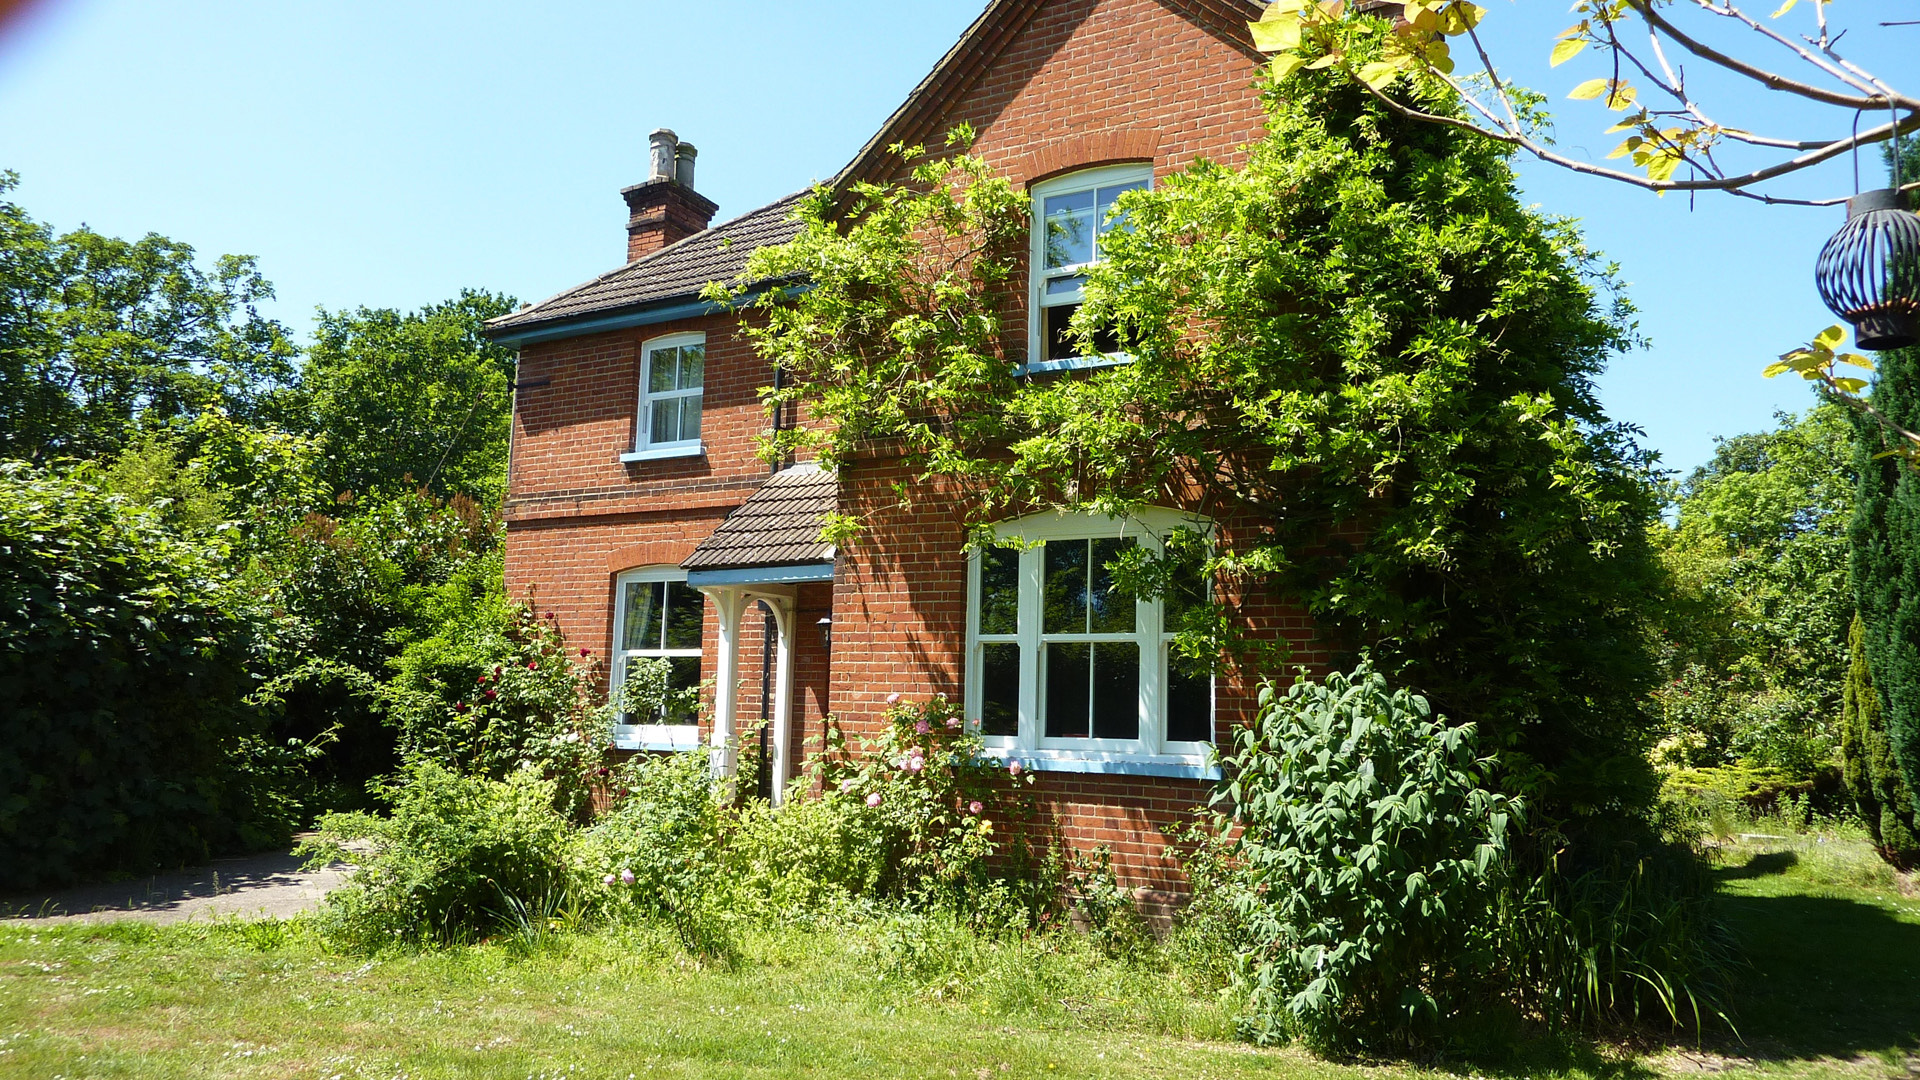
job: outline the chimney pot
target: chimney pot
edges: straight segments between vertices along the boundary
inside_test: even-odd
[[[673,179],[675,175],[675,158],[679,143],[676,135],[671,129],[661,128],[654,131],[649,135],[650,151],[650,171],[649,180]]]
[[[694,176],[697,151],[691,143],[679,142],[676,147],[674,176],[677,183],[690,191],[695,189]]]

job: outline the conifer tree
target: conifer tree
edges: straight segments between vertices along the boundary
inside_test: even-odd
[[[1863,620],[1856,615],[1849,635],[1850,663],[1844,691],[1842,721],[1842,750],[1845,784],[1884,859],[1898,866],[1909,867],[1920,865],[1920,827],[1908,784],[1895,762],[1868,661]]]
[[[1920,791],[1920,471],[1898,456],[1877,457],[1891,447],[1882,427],[1863,419],[1857,444],[1859,487],[1851,533],[1853,582],[1864,631],[1865,653],[1882,709],[1892,757],[1904,775],[1906,792]],[[1879,372],[1872,394],[1872,404],[1895,424],[1910,430],[1920,429],[1920,347],[1879,353]],[[1920,176],[1920,150],[1908,153],[1903,173]],[[1910,822],[1915,810],[1910,796],[1904,812]]]

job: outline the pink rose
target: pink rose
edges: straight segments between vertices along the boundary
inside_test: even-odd
[[[630,885],[634,883],[636,879],[634,872],[630,869],[621,869],[619,876],[622,883]]]
[[[910,772],[920,772],[925,768],[926,762],[924,756],[917,754],[913,754],[908,757],[905,767]]]
[[[613,885],[616,879],[615,875],[608,873],[603,879],[603,884],[609,886]]]
[[[930,733],[932,729],[930,722],[923,718],[916,722],[914,729],[917,734],[925,735]]]
[[[1008,770],[1010,775],[1019,776],[1023,771],[1023,766],[1020,760],[1013,759],[1008,762]]]
[[[957,718],[950,718],[945,721],[945,726],[950,730],[959,730],[962,726],[962,721]]]
[[[886,700],[886,704],[890,706],[896,704],[901,700],[901,696],[898,692],[890,693]]]
[[[875,792],[868,795],[866,801],[866,805],[870,808],[878,808],[882,803],[882,797],[879,792]]]
[[[984,807],[981,801],[976,800],[969,803],[968,810],[969,814],[978,815],[983,811]]]

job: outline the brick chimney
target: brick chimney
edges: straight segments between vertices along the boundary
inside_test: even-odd
[[[718,206],[693,190],[695,147],[680,142],[672,130],[660,129],[650,134],[650,176],[646,182],[625,188],[620,192],[629,209],[627,259],[631,262],[707,228]]]

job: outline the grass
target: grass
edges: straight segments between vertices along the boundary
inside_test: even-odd
[[[1920,901],[1853,836],[1831,832],[1728,844],[1716,853],[1728,917],[1752,964],[1738,979],[1742,1042],[1628,1047],[1544,1042],[1516,1048],[1509,1060],[1432,1071],[1397,1063],[1324,1063],[1295,1050],[1259,1051],[1236,1043],[1208,980],[1157,954],[1145,962],[1112,961],[1076,937],[995,943],[912,918],[822,929],[742,932],[740,961],[731,968],[695,962],[662,930],[642,926],[542,935],[462,948],[361,958],[327,952],[304,921],[153,925],[0,925],[0,1077],[310,1077],[319,1080],[429,1080],[433,1078],[894,1077],[1012,1080],[1022,1077],[1374,1077],[1487,1074],[1626,1080],[1706,1070],[1765,1076],[1913,1077],[1920,1062]]]
[[[1737,974],[1739,1027],[1746,1043],[1721,1043],[1716,1064],[1733,1064],[1765,1076],[1920,1076],[1920,892],[1875,856],[1857,829],[1830,826],[1807,829],[1788,822],[1763,820],[1752,825],[1757,832],[1714,851],[1724,914],[1751,967]]]

